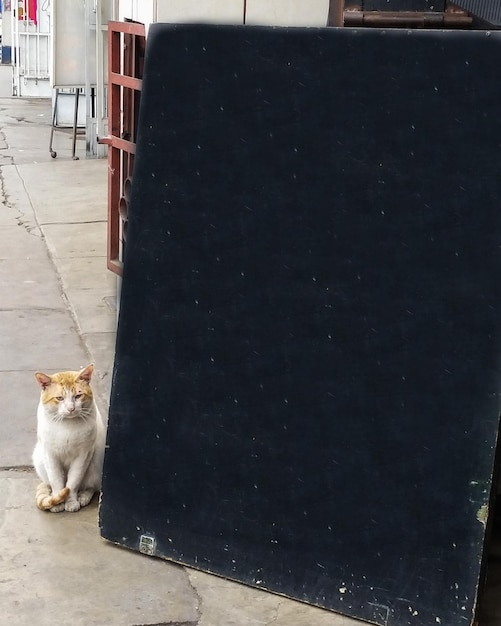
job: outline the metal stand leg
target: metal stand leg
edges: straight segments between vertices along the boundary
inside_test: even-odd
[[[75,155],[76,151],[76,138],[77,134],[78,112],[79,101],[80,89],[75,87],[75,99],[74,114],[73,131],[72,160],[79,160],[79,157]]]
[[[52,158],[57,158],[57,152],[53,150],[53,139],[57,116],[57,108],[58,102],[59,90],[60,89],[56,88],[54,104],[54,108],[53,112],[51,129],[49,145],[49,153]]]

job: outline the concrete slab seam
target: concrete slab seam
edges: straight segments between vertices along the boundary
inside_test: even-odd
[[[63,280],[47,241],[40,223],[39,223],[30,194],[26,186],[25,181],[18,167],[15,165],[15,169],[18,175],[33,213],[35,224],[41,234],[41,237],[44,243],[49,258],[57,276],[61,297],[66,309],[70,314],[75,325],[79,336],[80,342],[84,350],[90,361],[92,361],[92,356],[82,337],[82,330],[75,311],[65,291]],[[0,176],[1,174],[1,167],[0,169]]]

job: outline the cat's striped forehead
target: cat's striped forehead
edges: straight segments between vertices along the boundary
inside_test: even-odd
[[[51,376],[51,384],[41,391],[42,402],[47,403],[52,401],[57,397],[71,397],[77,394],[82,394],[88,398],[92,398],[92,392],[88,383],[78,378],[78,373],[64,372]]]
[[[80,387],[89,387],[88,383],[79,378],[79,372],[68,371],[56,373],[50,376],[52,384],[58,385],[66,389],[74,389],[77,385]]]
[[[81,371],[68,371],[60,372],[50,375],[37,372],[36,377],[41,387],[41,399],[44,404],[60,396],[65,397],[81,394],[89,399],[93,397],[92,391],[90,385],[90,378],[94,367],[91,365]]]

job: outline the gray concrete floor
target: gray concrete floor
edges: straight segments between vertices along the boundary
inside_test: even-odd
[[[116,277],[106,269],[106,231],[107,161],[85,159],[83,139],[78,141],[79,161],[71,160],[71,137],[66,133],[55,133],[56,160],[49,156],[50,101],[14,99],[10,97],[11,67],[0,66],[0,395],[2,406],[0,425],[0,625],[43,626],[51,624],[132,626],[136,625],[221,626],[354,626],[360,622],[294,601],[122,549],[100,539],[95,502],[76,514],[54,514],[39,512],[34,505],[34,490],[38,482],[30,465],[36,433],[35,413],[39,392],[33,375],[36,370],[53,371],[78,368],[92,361],[96,364],[95,388],[101,413],[107,412],[113,362],[116,319]],[[501,626],[501,560],[494,556],[489,562],[489,581],[479,626]]]

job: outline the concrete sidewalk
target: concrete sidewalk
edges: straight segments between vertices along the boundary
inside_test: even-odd
[[[35,509],[34,494],[38,481],[31,467],[31,453],[35,442],[38,389],[33,372],[81,368],[92,360],[96,365],[95,389],[100,410],[106,414],[111,381],[116,323],[116,277],[106,269],[106,233],[107,161],[85,159],[85,141],[78,140],[78,162],[71,159],[71,135],[57,132],[55,138],[56,160],[49,155],[50,103],[46,100],[21,100],[3,96],[9,94],[10,67],[0,66],[0,177],[2,200],[0,207],[0,396],[2,403],[0,429],[0,625],[110,625],[125,626],[170,624],[180,626],[353,626],[359,622],[326,611],[116,547],[102,540],[99,534],[96,502],[76,514],[49,514]],[[501,626],[501,562],[493,560],[481,626]]]

